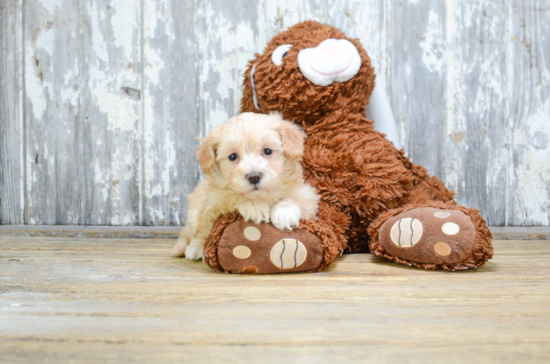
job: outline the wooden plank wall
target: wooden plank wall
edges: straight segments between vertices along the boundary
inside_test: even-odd
[[[274,35],[305,18],[329,23],[360,39],[372,58],[379,78],[384,78],[404,148],[413,161],[423,165],[457,191],[459,203],[480,208],[491,225],[550,225],[550,3],[544,0],[448,1],[319,0],[303,1],[279,0],[98,0],[80,1],[58,0],[4,0],[0,5],[0,217],[1,224],[161,225],[181,225],[186,221],[187,195],[201,178],[194,151],[198,138],[239,111],[242,74],[248,60]]]

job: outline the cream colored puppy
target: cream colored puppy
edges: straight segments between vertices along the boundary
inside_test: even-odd
[[[230,119],[223,125],[214,129],[202,142],[198,150],[199,163],[206,177],[188,197],[189,205],[188,220],[171,254],[175,256],[195,260],[203,258],[203,242],[209,234],[215,221],[220,215],[238,211],[245,220],[257,223],[270,221],[278,229],[291,229],[299,226],[299,219],[315,220],[317,214],[319,197],[313,187],[304,182],[300,161],[303,155],[305,134],[296,124],[283,120],[280,114],[269,115],[250,113],[244,113]]]

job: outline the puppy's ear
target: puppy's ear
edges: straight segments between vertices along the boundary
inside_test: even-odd
[[[304,151],[304,144],[306,135],[301,128],[297,125],[291,122],[283,120],[281,116],[278,115],[280,119],[279,124],[277,130],[281,136],[283,149],[287,157],[292,158],[302,158]]]
[[[215,165],[216,157],[216,149],[218,142],[217,134],[217,130],[213,130],[206,138],[200,139],[201,143],[198,147],[197,155],[199,159],[199,163],[204,173],[208,174]]]

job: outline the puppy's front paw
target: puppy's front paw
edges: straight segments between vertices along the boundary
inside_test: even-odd
[[[185,249],[185,258],[191,260],[198,260],[202,259],[203,255],[203,247],[202,243],[198,242],[192,241],[190,245]]]
[[[189,245],[188,239],[184,239],[180,238],[174,246],[170,254],[174,257],[183,257],[185,254],[186,249]]]
[[[281,230],[286,229],[290,230],[294,227],[299,227],[299,221],[301,218],[301,212],[298,206],[291,204],[285,204],[281,205],[278,205],[273,208],[271,212],[271,221],[274,226]]]
[[[258,202],[249,202],[245,203],[238,207],[239,212],[245,221],[252,221],[257,224],[264,222],[269,222],[269,216],[270,212],[269,205],[262,201]]]

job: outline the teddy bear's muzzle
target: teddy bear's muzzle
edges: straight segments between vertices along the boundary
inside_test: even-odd
[[[344,82],[353,78],[359,71],[361,64],[361,59],[357,48],[349,41],[345,39],[335,40],[337,39],[326,39],[314,48],[307,48],[300,51],[298,55],[298,61],[299,69],[306,78],[314,84],[320,86],[327,86],[335,82]]]

